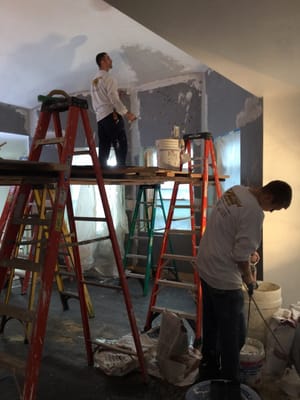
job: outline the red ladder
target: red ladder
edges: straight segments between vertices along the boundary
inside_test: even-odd
[[[178,193],[181,183],[175,182],[172,193],[162,244],[158,261],[156,274],[149,305],[145,327],[145,330],[149,330],[154,319],[166,309],[177,314],[189,321],[195,330],[195,345],[199,346],[201,339],[202,301],[201,287],[198,273],[194,267],[194,262],[197,254],[198,244],[204,232],[206,225],[208,205],[208,184],[213,182],[216,192],[216,198],[221,197],[221,188],[214,150],[213,142],[211,133],[204,132],[184,136],[185,148],[189,158],[188,165],[188,171],[193,178],[199,177],[199,183],[201,186],[201,201],[199,210],[195,205],[195,189],[197,185],[193,183],[189,183],[189,205],[178,205]],[[193,293],[194,298],[196,305],[196,314],[166,307],[157,306],[158,295],[163,287],[171,287],[179,289],[186,289]],[[188,264],[193,266],[193,283],[172,281],[164,277],[164,269],[171,260]],[[189,255],[175,254],[166,253],[169,237],[175,235],[190,235],[191,239],[191,247]],[[190,220],[190,230],[174,229],[173,224],[180,219],[182,220],[186,219]],[[176,211],[189,208],[189,215],[178,218],[175,214]],[[196,226],[196,212],[200,213],[200,226]],[[176,252],[174,245],[175,242],[172,237],[173,249]],[[211,167],[212,175],[209,175],[209,166]],[[202,150],[197,155],[197,147]],[[202,146],[197,146],[197,142],[201,142]]]
[[[88,364],[93,365],[93,342],[91,338],[86,300],[84,293],[84,289],[86,282],[83,277],[80,259],[79,248],[80,244],[77,239],[76,226],[76,221],[85,218],[74,216],[70,188],[70,181],[76,136],[79,120],[82,122],[89,150],[85,152],[91,156],[95,178],[102,200],[105,217],[96,219],[106,222],[109,234],[104,238],[96,238],[95,240],[110,240],[118,271],[127,311],[136,349],[136,353],[144,379],[148,378],[141,344],[123,266],[119,247],[111,215],[110,210],[92,131],[89,123],[87,109],[87,101],[74,97],[70,97],[62,91],[53,91],[47,96],[41,98],[43,102],[28,161],[35,162],[40,160],[43,146],[51,144],[57,146],[60,164],[56,173],[52,173],[39,179],[38,176],[24,178],[11,205],[13,211],[9,214],[0,250],[0,289],[4,287],[10,270],[16,268],[33,271],[39,271],[40,277],[40,289],[35,309],[20,307],[4,302],[0,304],[0,314],[6,317],[20,319],[31,333],[28,348],[27,361],[21,360],[12,355],[6,353],[0,354],[0,366],[11,370],[15,373],[21,370],[25,375],[21,398],[25,400],[32,400],[36,398],[38,378],[46,329],[49,307],[63,224],[66,210],[71,234],[75,269]],[[19,259],[15,249],[23,242],[19,238],[19,232],[25,225],[41,226],[41,233],[32,245],[39,249],[40,257],[34,257],[34,261]],[[40,211],[40,216],[26,215],[26,209],[33,190],[41,190],[42,195],[47,196],[50,192],[50,188],[54,193],[54,199],[49,217]],[[64,135],[61,127],[60,112],[68,111],[66,126]],[[55,138],[47,139],[46,134],[52,119],[55,132]],[[84,220],[93,220],[88,217]],[[56,97],[57,93],[62,96]],[[38,162],[37,165],[45,163]]]

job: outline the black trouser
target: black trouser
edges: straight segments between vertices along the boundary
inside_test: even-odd
[[[212,369],[220,369],[220,374],[222,379],[239,380],[239,359],[240,351],[244,344],[246,331],[245,327],[244,304],[244,297],[241,289],[235,290],[222,290],[213,288],[201,279],[203,302],[203,344],[202,351],[203,361]]]
[[[106,117],[101,120],[97,123],[98,127],[99,149],[99,160],[100,164],[104,169],[107,165],[107,161],[109,157],[111,147],[113,147],[115,151],[116,158],[118,166],[123,166],[126,164],[127,148],[127,140],[124,122],[122,116],[116,113],[111,113]]]

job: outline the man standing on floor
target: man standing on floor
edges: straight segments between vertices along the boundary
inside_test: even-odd
[[[252,296],[253,292],[257,285],[251,272],[250,258],[260,246],[264,211],[271,211],[289,208],[292,197],[292,188],[285,182],[276,180],[260,188],[251,188],[238,185],[226,191],[218,201],[211,214],[204,234],[201,240],[196,262],[201,281],[203,300],[203,334],[202,359],[199,371],[201,380],[214,379],[228,380],[230,384],[227,388],[232,392],[227,396],[232,400],[240,399],[239,364],[240,351],[245,342],[245,333],[244,298],[242,288],[243,283],[247,287],[249,296]]]
[[[96,116],[98,128],[99,148],[99,161],[102,168],[106,169],[111,147],[112,145],[114,149],[118,166],[125,166],[127,153],[127,139],[123,116],[130,122],[136,120],[136,116],[128,110],[119,98],[117,82],[108,72],[112,67],[112,61],[107,53],[103,52],[96,55],[96,60],[99,70],[92,81],[91,88],[91,93],[92,103]]]

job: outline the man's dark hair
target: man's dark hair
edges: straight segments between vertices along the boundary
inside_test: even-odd
[[[290,185],[283,181],[277,180],[275,180],[270,182],[262,188],[262,192],[267,193],[272,195],[273,197],[272,203],[281,206],[285,208],[285,209],[288,208],[291,202],[292,198],[292,189]]]
[[[106,52],[100,52],[102,53],[98,53],[96,56],[96,62],[99,67],[102,60],[107,54]]]

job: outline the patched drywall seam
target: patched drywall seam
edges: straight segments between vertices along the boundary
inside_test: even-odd
[[[236,128],[240,128],[244,126],[249,123],[253,122],[261,116],[262,116],[263,110],[262,103],[260,99],[256,97],[252,96],[247,98],[246,98],[244,103],[244,107],[238,114],[236,118]]]

